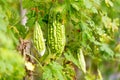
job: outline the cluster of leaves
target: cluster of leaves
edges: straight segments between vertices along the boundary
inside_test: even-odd
[[[117,63],[118,68],[116,68],[116,73],[119,68],[120,64],[119,63],[118,64],[120,55],[119,56],[120,50],[119,36],[120,10],[120,1],[118,0],[31,0],[23,0],[23,6],[27,11],[27,22],[25,26],[21,25],[20,22],[21,18],[20,17],[19,11],[15,10],[19,8],[17,5],[18,4],[17,0],[5,0],[7,1],[2,0],[3,5],[2,6],[7,6],[7,8],[3,7],[4,9],[0,8],[3,12],[5,10],[6,14],[2,13],[3,14],[0,18],[0,25],[5,26],[9,24],[9,28],[10,28],[12,32],[11,36],[14,32],[15,37],[12,36],[14,41],[15,43],[17,42],[16,38],[17,38],[17,39],[21,37],[25,39],[30,39],[31,37],[33,26],[37,18],[41,26],[43,31],[44,37],[46,40],[46,32],[49,14],[51,9],[53,9],[55,14],[58,12],[61,14],[61,18],[65,24],[66,32],[66,44],[65,49],[62,56],[57,60],[55,61],[49,61],[49,56],[48,58],[47,53],[50,51],[46,51],[46,53],[43,57],[40,57],[39,61],[43,66],[43,74],[41,78],[44,80],[58,80],[56,79],[63,80],[72,80],[76,78],[79,80],[94,80],[99,79],[97,80],[102,80],[102,79],[101,75],[105,75],[105,77],[114,72],[114,67],[116,67],[115,63],[116,65]],[[8,10],[9,6],[4,3],[6,2],[10,4],[14,4],[12,5],[14,6],[9,9]],[[79,75],[76,69],[77,66],[79,73],[82,75]],[[5,27],[0,27],[0,29],[5,29],[3,28]],[[113,64],[109,63],[113,61]],[[11,14],[14,12],[16,14]],[[14,3],[11,2],[14,1]],[[4,18],[5,20],[2,19]]]
[[[54,10],[54,14],[56,14],[58,11],[61,15],[61,19],[62,17],[63,22],[65,22],[66,34],[66,46],[64,52],[63,51],[64,56],[64,60],[70,61],[71,62],[79,68],[79,70],[81,70],[87,75],[83,76],[85,77],[80,79],[88,79],[86,80],[98,79],[102,80],[101,75],[101,69],[104,69],[100,66],[105,67],[103,64],[106,62],[115,60],[116,58],[116,53],[120,53],[116,50],[115,52],[116,43],[117,44],[119,43],[115,40],[118,36],[119,28],[118,29],[119,23],[119,9],[118,7],[120,3],[120,1],[116,0],[117,1],[103,0],[56,0],[51,0],[53,1],[48,0],[40,1],[36,0],[32,1],[27,0],[23,0],[23,7],[27,9],[28,11],[28,15],[27,13],[28,20],[26,24],[26,26],[32,27],[33,26],[36,19],[36,9],[38,13],[39,22],[43,29],[43,33],[45,33],[47,27],[48,17],[49,14],[51,9]],[[48,77],[44,77],[47,75],[51,73],[53,73],[51,74],[50,78],[55,79],[61,77],[56,75],[64,72],[61,71],[61,69],[64,70],[62,68],[58,69],[59,73],[56,72],[51,68],[55,66],[53,65],[55,64],[51,63],[46,66],[42,66],[45,67],[45,72],[42,73],[44,74],[43,77],[44,79],[48,79]],[[79,49],[82,51],[83,56],[82,58],[78,57],[80,52]],[[43,61],[46,63],[47,61],[48,60]],[[75,70],[73,70],[73,73],[75,73]],[[68,72],[69,74],[69,70],[65,72]],[[55,75],[53,74],[55,73],[57,74]],[[93,73],[97,73],[96,75]],[[27,4],[30,3],[31,5]],[[61,62],[60,65],[62,66]],[[46,36],[46,34],[43,35]],[[58,63],[60,62],[58,61],[57,61]],[[54,71],[52,72],[51,70],[52,70]],[[62,76],[61,79],[63,79]],[[111,11],[108,10],[110,9]],[[81,57],[81,52],[80,55]],[[85,60],[84,58],[85,55]],[[41,61],[42,62],[43,58]],[[87,71],[86,69],[87,66]],[[32,8],[32,12],[31,10]],[[86,63],[85,61],[86,59]]]

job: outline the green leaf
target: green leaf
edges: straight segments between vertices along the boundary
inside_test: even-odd
[[[24,26],[20,24],[18,24],[15,26],[19,33],[19,36],[20,34],[22,38],[25,38],[27,31],[27,27]]]
[[[35,17],[32,17],[28,19],[26,25],[26,26],[31,27],[33,27],[34,24],[36,19]]]
[[[59,79],[57,80],[64,80],[64,78],[62,72],[63,67],[59,64],[55,62],[54,61],[51,65],[50,63],[52,71],[54,76],[57,78]]]
[[[84,4],[86,8],[90,9],[92,7],[92,3],[88,0],[84,0]]]
[[[44,69],[43,76],[42,76],[44,80],[49,80],[47,79],[52,80],[52,72],[49,65],[47,66],[45,66]]]
[[[94,7],[92,7],[92,9],[93,13],[99,14],[98,13],[98,12],[96,8]]]
[[[73,3],[70,5],[77,11],[79,11],[79,6],[78,8],[77,4]]]
[[[3,10],[1,5],[0,7],[0,30],[4,30],[5,31],[7,27],[8,23],[8,21],[4,11]]]
[[[109,46],[107,45],[109,44],[102,44],[100,48],[100,50],[106,52],[109,56],[113,56],[114,54],[113,50],[111,50]]]
[[[65,58],[69,61],[73,62],[74,64],[80,68],[79,65],[78,60],[74,57],[70,51],[69,51],[65,53],[64,54]]]
[[[46,80],[46,79],[49,80],[57,79],[60,80],[65,80],[62,72],[63,67],[59,64],[55,62],[51,62],[51,63],[46,66],[45,66],[43,74],[43,79]]]

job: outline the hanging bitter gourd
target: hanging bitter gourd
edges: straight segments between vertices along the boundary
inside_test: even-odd
[[[35,48],[40,55],[43,56],[45,52],[45,43],[43,35],[41,28],[41,27],[38,22],[35,22],[34,30],[33,35],[33,43]]]
[[[47,41],[48,39],[47,43],[48,41],[48,46],[50,50],[50,52],[57,56],[60,56],[64,49],[65,43],[65,39],[66,41],[65,36],[65,28],[63,24],[56,20],[55,21],[54,19],[52,23],[48,25],[48,36]]]

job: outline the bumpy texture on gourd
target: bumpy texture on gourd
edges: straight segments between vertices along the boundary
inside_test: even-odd
[[[45,52],[45,41],[44,40],[42,31],[40,26],[38,22],[35,22],[34,30],[33,35],[33,42],[34,46],[40,55],[43,56]]]
[[[55,19],[55,21],[53,21],[53,23],[48,26],[48,46],[51,52],[52,53],[56,55],[61,55],[62,51],[63,52],[65,44],[65,28],[63,24],[59,22],[58,23]]]

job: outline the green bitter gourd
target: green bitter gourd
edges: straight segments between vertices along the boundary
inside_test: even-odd
[[[34,46],[39,54],[42,56],[44,55],[45,51],[45,42],[41,28],[41,27],[38,22],[35,22],[34,30],[33,35],[33,42]]]

